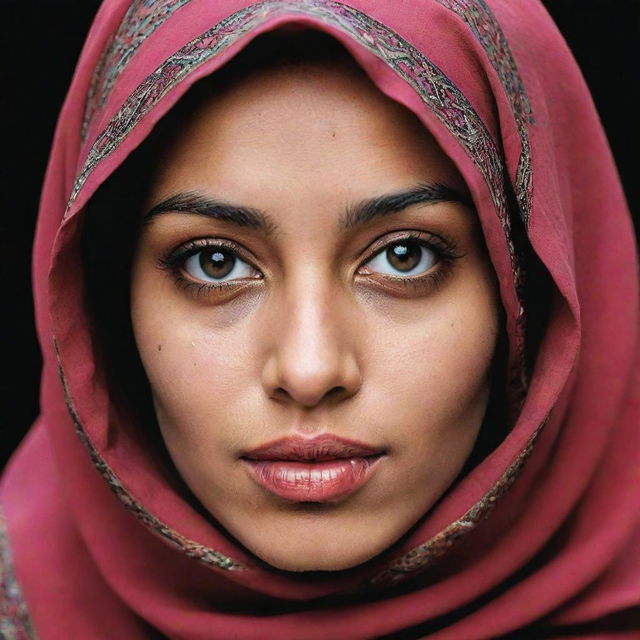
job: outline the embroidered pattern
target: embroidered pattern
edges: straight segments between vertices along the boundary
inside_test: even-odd
[[[486,494],[462,516],[428,541],[411,550],[399,558],[389,567],[369,581],[370,586],[380,587],[397,583],[426,568],[434,561],[443,555],[462,537],[471,530],[482,520],[488,517],[498,501],[507,493],[519,475],[526,461],[533,450],[536,441],[548,418],[537,429],[523,450],[490,491]]]
[[[530,218],[532,196],[532,166],[528,129],[529,125],[534,123],[530,101],[516,65],[515,59],[504,34],[497,20],[484,0],[436,0],[442,5],[454,12],[464,20],[483,47],[508,96],[520,138],[521,150],[515,184],[516,193],[523,221],[527,226]]]
[[[146,527],[167,540],[189,557],[196,559],[205,564],[214,566],[220,569],[232,571],[245,570],[245,566],[223,554],[189,539],[174,530],[154,516],[126,490],[116,475],[100,455],[89,438],[81,424],[80,420],[73,404],[60,360],[58,347],[54,339],[54,344],[58,365],[58,370],[62,384],[66,405],[75,427],[77,433],[88,452],[94,465],[111,490],[120,500]]]
[[[127,11],[117,31],[109,42],[96,67],[87,97],[81,136],[85,139],[89,123],[98,110],[102,109],[117,79],[140,46],[152,33],[172,15],[174,11],[191,0],[134,0]]]
[[[413,88],[429,110],[442,122],[463,146],[482,174],[488,187],[506,238],[513,273],[515,290],[519,301],[514,339],[517,365],[510,375],[509,385],[517,399],[523,399],[527,376],[525,369],[525,311],[522,299],[524,276],[513,239],[505,189],[505,169],[501,154],[489,131],[464,95],[441,70],[412,45],[387,27],[361,12],[333,0],[266,0],[236,12],[190,42],[169,58],[141,83],[95,140],[73,187],[67,208],[67,215],[82,187],[96,166],[114,152],[140,121],[184,78],[264,21],[282,14],[311,16],[348,34],[387,64]],[[112,71],[107,69],[102,72],[111,77]],[[530,170],[523,172],[530,179]]]
[[[311,16],[346,33],[383,61],[412,87],[428,109],[444,124],[473,160],[486,182],[507,241],[517,296],[522,292],[523,274],[512,237],[505,187],[505,169],[501,154],[490,132],[464,95],[439,68],[399,35],[367,15],[333,0],[265,0],[234,13],[172,55],[139,85],[93,143],[73,188],[67,209],[68,213],[87,179],[97,165],[113,153],[143,118],[184,78],[266,20],[284,14]],[[394,582],[426,566],[488,514],[497,500],[510,488],[533,448],[540,427],[525,449],[489,493],[464,515],[431,540],[410,552],[373,580],[375,584]],[[157,519],[129,494],[89,440],[74,410],[61,366],[60,371],[69,410],[79,435],[99,471],[117,496],[144,523],[192,557],[224,569],[246,569],[234,560],[185,538]],[[514,113],[522,114],[522,120],[530,116],[530,108],[513,62],[501,61],[501,56],[510,55],[502,34],[487,9],[473,24],[491,59],[505,85],[513,88]],[[109,78],[116,78],[132,54],[120,53],[113,71],[105,61],[99,72],[106,81],[95,81],[103,96],[108,92]],[[524,370],[524,308],[520,298],[517,324],[516,347],[521,369]],[[531,182],[531,170],[526,141],[524,165],[520,172],[521,189],[528,190]],[[437,0],[461,11],[475,7],[472,0]],[[488,14],[494,21],[488,35],[483,35]],[[178,1],[159,3],[167,10],[177,8]],[[496,37],[502,48],[488,49]],[[149,22],[145,33],[152,33],[154,26]],[[128,15],[134,25],[134,12]],[[160,14],[159,20],[166,20],[166,14]]]
[[[6,522],[1,507],[0,510],[0,640],[38,640],[25,602],[15,576],[11,552],[8,539]]]
[[[188,44],[168,59],[137,88],[95,141],[78,176],[70,197],[69,206],[73,203],[84,183],[95,166],[113,152],[146,114],[173,88],[185,77],[251,30],[268,19],[284,13],[312,16],[349,34],[392,68],[411,85],[429,109],[442,121],[465,148],[483,174],[490,189],[494,203],[507,232],[509,227],[504,191],[502,158],[488,130],[467,99],[447,77],[417,49],[385,26],[366,15],[341,3],[328,0],[268,0],[250,6],[233,14]],[[116,71],[102,69],[100,73],[108,77],[115,77]],[[128,60],[133,54],[122,55],[122,60]],[[116,66],[121,71],[122,63]]]

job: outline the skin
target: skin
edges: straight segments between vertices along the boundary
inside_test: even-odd
[[[436,183],[467,192],[458,170],[412,113],[382,95],[359,71],[344,64],[327,67],[285,67],[254,73],[204,103],[178,133],[164,157],[149,196],[148,209],[177,193],[195,191],[210,198],[265,212],[270,232],[187,212],[168,211],[150,218],[142,228],[133,263],[131,310],[135,337],[150,384],[161,432],[177,470],[205,509],[251,552],[274,567],[292,571],[348,569],[380,554],[410,529],[448,489],[461,470],[475,442],[488,401],[491,363],[498,332],[498,301],[495,281],[474,210],[459,201],[414,204],[345,230],[340,226],[346,210],[364,200]],[[291,433],[309,437],[328,432],[385,450],[368,482],[351,495],[324,503],[304,503],[278,498],[257,484],[241,458],[247,451]],[[201,271],[166,257],[193,239],[211,243],[220,239],[237,246],[249,267],[217,289],[199,287]],[[385,246],[409,234],[427,242],[456,245],[448,257],[426,246],[427,267],[407,284],[386,258]]]

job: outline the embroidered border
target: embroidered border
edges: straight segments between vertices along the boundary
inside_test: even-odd
[[[99,110],[103,108],[117,79],[142,43],[181,6],[187,4],[191,0],[134,0],[125,14],[119,28],[109,42],[100,58],[93,75],[85,106],[85,111],[81,136],[85,139],[90,121]]]
[[[425,569],[437,559],[446,553],[456,542],[470,531],[481,521],[487,518],[497,503],[509,490],[519,475],[526,461],[532,453],[536,440],[548,420],[548,416],[532,435],[526,446],[489,492],[463,515],[439,533],[426,542],[412,549],[398,559],[389,567],[372,578],[367,584],[377,587],[395,584]]]
[[[528,129],[529,125],[534,124],[531,105],[523,82],[519,74],[515,60],[506,38],[496,18],[484,0],[435,0],[443,6],[451,10],[463,19],[483,47],[508,96],[520,138],[521,152],[518,164],[515,185],[516,195],[520,208],[520,213],[525,225],[529,223],[532,199],[532,163]]]
[[[138,86],[94,142],[73,187],[67,208],[67,213],[87,179],[97,165],[115,151],[125,138],[149,111],[183,79],[243,35],[268,19],[284,13],[295,15],[312,16],[345,32],[386,63],[412,87],[431,111],[451,132],[465,149],[481,172],[488,186],[506,238],[519,302],[516,344],[518,358],[524,368],[524,308],[521,298],[524,278],[512,237],[511,227],[504,186],[504,166],[501,155],[489,131],[464,95],[441,70],[412,45],[384,25],[355,9],[331,0],[265,0],[234,13],[172,55]],[[512,377],[517,380],[523,375],[519,372]]]
[[[69,200],[70,207],[94,167],[113,152],[144,116],[181,80],[249,31],[268,19],[284,13],[312,16],[347,33],[385,62],[410,84],[426,105],[447,127],[465,148],[485,177],[495,205],[501,218],[508,218],[504,192],[502,158],[489,131],[466,98],[441,70],[412,45],[381,23],[354,9],[330,0],[265,0],[234,13],[172,55],[137,88],[95,141],[77,178]],[[109,70],[107,74],[110,78],[117,72]],[[132,53],[123,57],[123,62],[131,57]]]
[[[269,19],[285,13],[317,18],[349,35],[388,65],[414,89],[425,105],[448,129],[468,153],[485,179],[507,241],[516,292],[521,296],[523,275],[513,240],[505,190],[505,169],[500,152],[488,129],[464,95],[444,73],[412,45],[384,25],[357,10],[332,0],[267,0],[252,5],[229,16],[172,55],[139,85],[95,140],[74,185],[67,208],[68,212],[89,176],[98,164],[114,152],[148,112],[154,108],[179,82],[245,34]],[[463,516],[431,540],[405,555],[389,569],[375,578],[375,584],[399,581],[403,576],[423,568],[452,545],[455,540],[470,530],[489,513],[495,503],[512,485],[530,454],[541,426],[518,458],[489,492]],[[80,436],[98,470],[114,492],[141,521],[193,557],[224,569],[246,569],[229,558],[185,538],[154,517],[128,493],[91,443],[80,422],[71,400],[61,365],[60,372],[70,413]],[[524,367],[524,307],[520,298],[519,304],[516,343],[520,365]],[[442,0],[460,6],[454,0]],[[120,72],[129,57],[119,67]]]
[[[119,499],[146,527],[165,539],[188,556],[208,565],[214,566],[220,569],[231,571],[241,571],[247,569],[244,565],[223,554],[187,538],[168,526],[153,515],[126,490],[114,472],[100,455],[84,430],[70,395],[60,358],[58,346],[54,339],[54,347],[57,359],[59,375],[62,383],[66,405],[80,439],[87,450],[94,465],[111,490]]]
[[[13,568],[13,561],[7,533],[7,526],[1,506],[0,509],[0,640],[37,640],[35,630]]]

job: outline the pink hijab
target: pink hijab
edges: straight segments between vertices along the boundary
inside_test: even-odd
[[[640,415],[638,373],[638,277],[631,223],[611,155],[583,79],[554,25],[537,0],[264,0],[105,0],[90,31],[59,121],[42,198],[34,258],[37,323],[44,359],[41,415],[5,471],[0,496],[6,527],[0,631],[43,640],[169,638],[276,638],[280,640],[372,637],[493,638],[514,633],[537,638],[581,632],[592,638],[640,636]],[[270,570],[196,512],[167,481],[125,417],[115,415],[93,352],[91,326],[85,307],[79,241],[84,205],[193,83],[220,67],[259,34],[293,22],[326,32],[342,43],[381,91],[414,112],[455,162],[471,190],[499,283],[509,342],[508,395],[513,427],[502,443],[447,494],[393,550],[354,570],[312,578]],[[524,363],[527,333],[536,310],[526,294],[533,252],[549,273],[552,291],[550,317],[530,372]]]

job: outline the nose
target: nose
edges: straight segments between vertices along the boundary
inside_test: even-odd
[[[304,291],[292,293],[284,305],[278,305],[272,348],[265,362],[262,379],[263,386],[269,397],[279,401],[310,408],[326,402],[336,403],[355,395],[361,387],[361,374],[356,352],[357,332],[352,315],[338,301],[334,291],[329,290],[321,293],[306,286]]]

